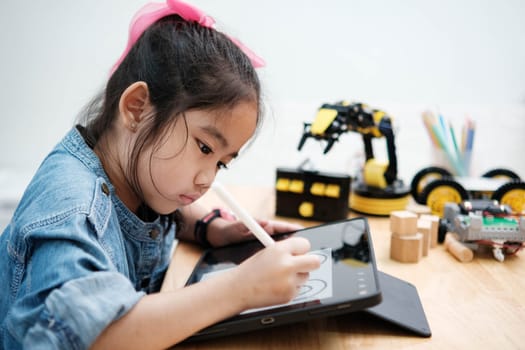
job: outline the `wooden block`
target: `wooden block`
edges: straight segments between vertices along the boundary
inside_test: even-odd
[[[400,235],[413,235],[417,233],[417,221],[418,217],[415,213],[408,211],[392,211],[390,215],[390,228],[391,232]]]
[[[438,240],[439,220],[440,220],[439,216],[435,215],[421,215],[419,220],[429,220],[431,223],[431,234],[430,247],[433,248],[437,246],[438,244]]]
[[[473,258],[473,251],[467,247],[462,244],[461,242],[457,240],[457,236],[453,233],[448,232],[445,236],[445,240],[444,243],[447,250],[457,259],[462,262],[470,262]]]
[[[410,202],[406,207],[405,209],[408,211],[412,212],[419,216],[424,215],[431,214],[431,210],[430,207],[413,202]]]
[[[430,250],[431,236],[431,222],[428,220],[423,220],[419,219],[417,223],[418,228],[418,232],[422,234],[423,235],[422,250],[422,255],[424,256],[428,256],[429,248]]]
[[[396,260],[400,262],[413,263],[417,262],[421,259],[422,255],[422,251],[423,235],[419,233],[416,233],[412,235],[400,235],[393,233],[391,237],[390,255],[391,259]]]

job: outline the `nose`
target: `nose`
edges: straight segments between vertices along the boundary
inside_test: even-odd
[[[209,168],[203,168],[198,171],[194,179],[194,183],[202,190],[206,190],[210,187],[214,180],[217,172],[216,168],[211,169]]]

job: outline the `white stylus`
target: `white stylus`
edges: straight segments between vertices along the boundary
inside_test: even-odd
[[[219,182],[215,181],[212,185],[213,189],[230,208],[234,213],[251,231],[262,244],[266,247],[275,244],[275,241],[271,237],[254,219],[245,209],[241,207],[226,189]]]

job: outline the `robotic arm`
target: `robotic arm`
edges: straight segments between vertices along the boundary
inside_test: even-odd
[[[343,102],[338,102],[334,104],[323,104],[319,110],[313,123],[304,123],[304,128],[303,133],[297,149],[301,150],[306,140],[311,137],[317,140],[327,141],[327,144],[323,152],[325,154],[329,151],[342,134],[351,131],[360,133],[363,139],[365,154],[367,163],[364,174],[365,181],[369,185],[383,188],[394,183],[397,178],[397,161],[394,137],[391,118],[383,111],[372,109],[361,103],[356,103],[350,104]],[[385,137],[387,146],[388,164],[378,166],[374,156],[372,144],[372,138]],[[377,170],[379,166],[382,178],[379,182],[377,179]],[[367,173],[373,174],[368,177]]]

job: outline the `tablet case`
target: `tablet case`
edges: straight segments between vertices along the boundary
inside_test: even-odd
[[[348,317],[355,320],[361,318],[363,314],[370,315],[377,321],[378,328],[383,323],[393,325],[414,335],[424,337],[431,337],[431,330],[418,294],[417,288],[412,284],[380,271],[378,271],[379,280],[382,291],[382,303],[364,310],[346,314],[336,317]]]
[[[431,337],[431,331],[422,305],[417,290],[415,286],[405,281],[382,272],[378,271],[383,300],[380,304],[359,312],[370,314],[380,319],[423,337]]]

